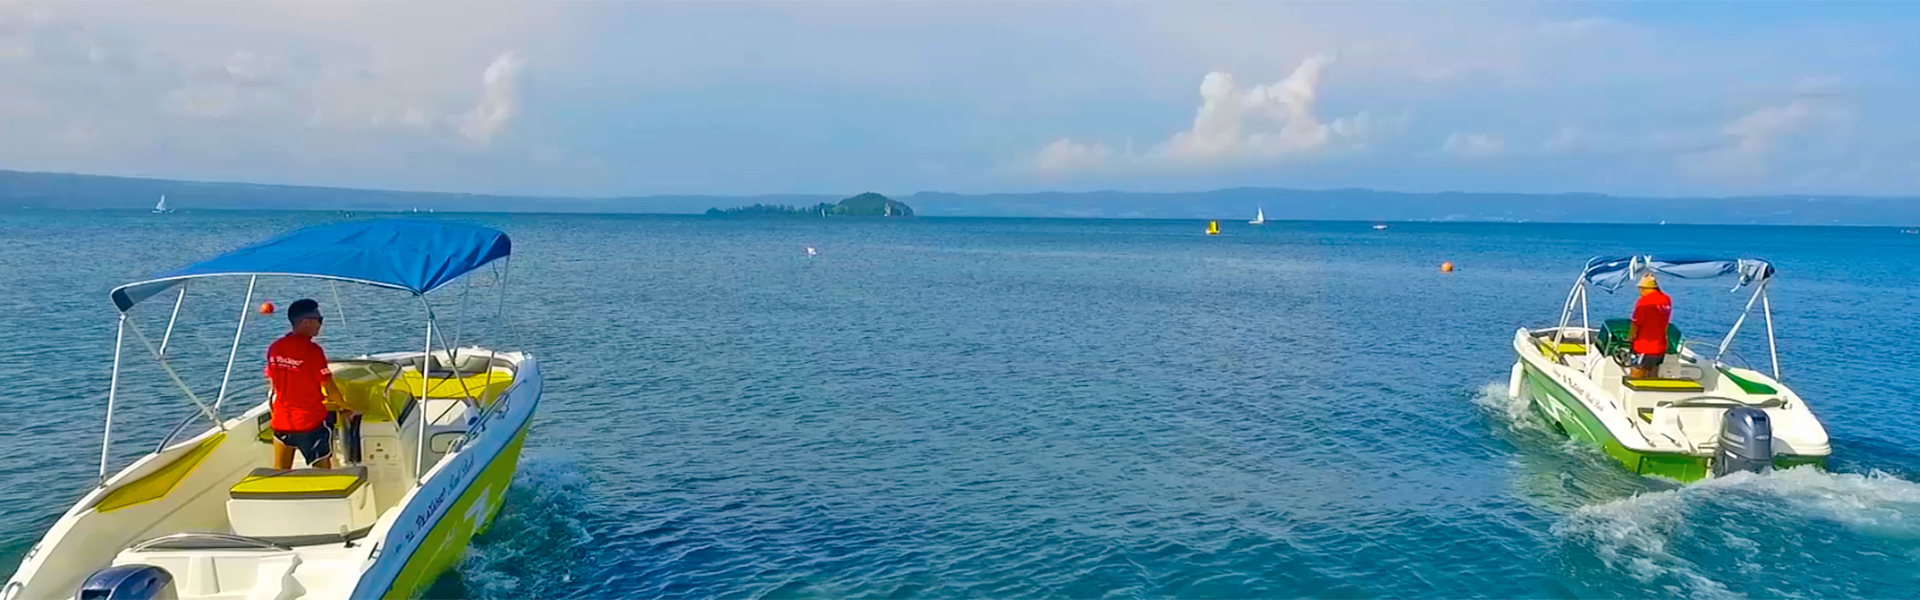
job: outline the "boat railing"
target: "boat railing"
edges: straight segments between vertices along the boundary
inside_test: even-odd
[[[1767,408],[1778,408],[1785,405],[1785,399],[1777,397],[1771,397],[1755,402],[1747,402],[1739,399],[1722,396],[1703,395],[1674,400],[1667,400],[1656,403],[1656,408],[1725,408],[1742,407]]]
[[[194,412],[185,417],[160,440],[153,451],[155,455],[168,448],[178,436],[183,431],[194,422],[205,418],[204,413]],[[264,380],[245,385],[233,391],[234,396],[265,391],[266,384]]]
[[[1753,369],[1750,362],[1737,352],[1731,349],[1721,352],[1718,358],[1701,352],[1694,341],[1682,341],[1681,346],[1683,354],[1696,361],[1711,366],[1728,366],[1757,371]],[[1716,344],[1710,343],[1697,344],[1717,352]]]
[[[127,549],[132,552],[140,552],[154,550],[228,550],[247,549],[273,551],[288,551],[291,547],[270,541],[241,535],[213,532],[187,532],[166,535],[138,542]]]

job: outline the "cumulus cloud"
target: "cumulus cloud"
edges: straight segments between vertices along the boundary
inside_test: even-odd
[[[1689,174],[1712,179],[1735,180],[1753,180],[1764,178],[1787,141],[1828,133],[1848,120],[1852,113],[1835,91],[1838,81],[1830,78],[1808,78],[1795,85],[1793,96],[1782,103],[1763,106],[1743,114],[1720,128],[1718,144],[1702,150],[1683,154],[1677,158],[1680,169]]]
[[[1118,151],[1104,144],[1059,138],[1036,154],[1036,166],[1044,173],[1092,169],[1120,160],[1184,167],[1215,167],[1257,163],[1280,163],[1288,159],[1362,148],[1366,139],[1383,125],[1365,113],[1323,121],[1316,112],[1323,75],[1335,60],[1331,55],[1320,54],[1305,59],[1288,76],[1273,84],[1241,86],[1229,72],[1210,72],[1203,78],[1199,90],[1202,101],[1189,128],[1169,137],[1142,155]]]
[[[1441,152],[1451,156],[1467,159],[1482,159],[1495,158],[1505,154],[1506,144],[1502,136],[1479,133],[1454,133],[1445,140],[1441,146]]]
[[[502,147],[503,134],[516,128],[525,112],[526,54],[499,52],[505,48],[545,48],[537,8],[529,5],[480,24],[500,25],[507,33],[480,40],[434,32],[408,38],[382,34],[383,28],[407,29],[393,11],[348,15],[345,22],[320,24],[282,14],[281,5],[255,4],[217,10],[151,7],[138,2],[114,8],[88,4],[18,5],[0,1],[0,129],[0,165],[14,169],[325,184],[379,185],[382,180],[412,186],[465,164],[513,155],[519,148]],[[441,7],[408,7],[420,17],[445,17]],[[473,178],[441,179],[440,186],[459,187]],[[462,147],[486,148],[487,152],[447,152]],[[524,22],[518,29],[504,28],[509,21]]]
[[[1039,152],[1036,160],[1039,169],[1046,172],[1061,172],[1093,169],[1106,165],[1115,153],[1111,148],[1100,144],[1086,144],[1063,138],[1046,146]]]
[[[526,63],[516,53],[509,52],[496,57],[482,75],[483,93],[479,103],[466,113],[458,117],[459,132],[470,141],[483,145],[489,144],[493,137],[504,131],[519,113],[521,100],[520,74]]]

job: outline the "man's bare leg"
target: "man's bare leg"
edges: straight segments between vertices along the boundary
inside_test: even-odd
[[[273,442],[274,462],[274,468],[278,470],[287,470],[291,469],[293,461],[294,449],[290,446],[285,445],[279,439],[275,438]]]

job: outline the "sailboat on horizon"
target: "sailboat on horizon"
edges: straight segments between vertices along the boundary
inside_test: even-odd
[[[168,208],[165,194],[161,195],[157,204],[152,210],[152,213],[157,214],[168,214],[174,212],[172,209]]]
[[[1248,223],[1254,225],[1264,225],[1266,221],[1264,214],[1263,207],[1257,208],[1256,218]]]

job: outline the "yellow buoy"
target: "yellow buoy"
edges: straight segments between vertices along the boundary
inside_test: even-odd
[[[1218,235],[1219,231],[1218,225],[1217,221],[1210,221],[1207,230],[1207,235]]]
[[[1444,261],[1440,267],[1440,272],[1453,272],[1455,268],[1453,263],[1449,261]]]

